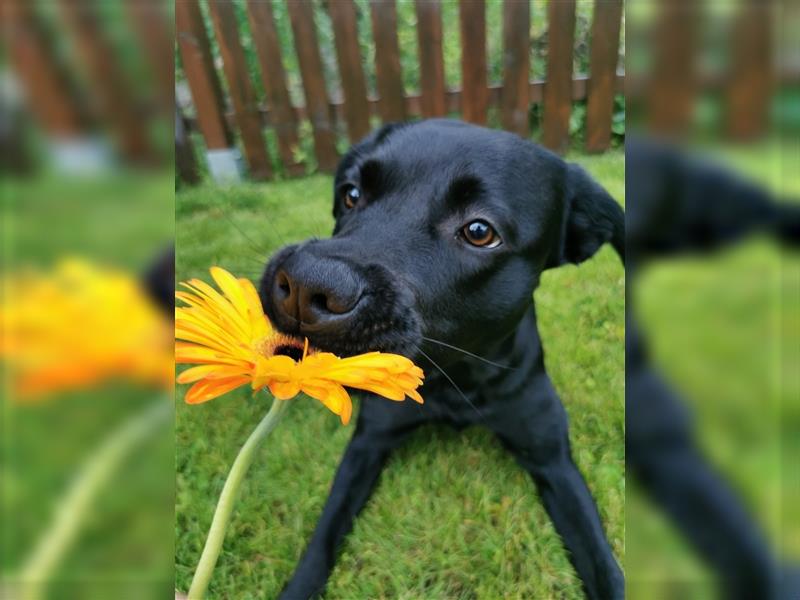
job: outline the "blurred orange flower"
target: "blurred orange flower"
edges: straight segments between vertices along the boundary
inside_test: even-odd
[[[330,353],[309,350],[308,344],[275,331],[264,314],[255,288],[250,280],[237,278],[218,266],[209,270],[220,291],[196,278],[182,284],[188,291],[178,291],[175,296],[187,306],[176,307],[175,334],[177,339],[175,353],[176,362],[195,365],[177,376],[178,383],[194,383],[185,396],[187,403],[198,403],[207,401],[248,383],[256,390],[267,387],[278,400],[287,400],[302,392],[319,400],[347,425],[352,413],[351,399],[344,386],[366,390],[396,401],[404,400],[406,396],[420,403],[424,401],[417,391],[424,377],[423,371],[407,358],[396,354],[373,352],[347,358],[340,358]],[[298,361],[287,354],[297,355]]]
[[[60,262],[51,274],[29,270],[6,276],[2,281],[3,295],[0,301],[0,356],[7,366],[13,391],[22,399],[31,399],[55,391],[82,389],[115,378],[123,378],[143,383],[169,387],[174,376],[174,363],[170,345],[170,321],[150,298],[137,278],[121,270],[99,267],[79,258],[68,258]]]

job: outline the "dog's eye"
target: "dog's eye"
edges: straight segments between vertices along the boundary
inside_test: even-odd
[[[461,234],[466,241],[472,245],[480,247],[493,248],[497,246],[501,243],[501,239],[492,227],[486,221],[480,220],[475,220],[464,226],[461,230]]]
[[[346,188],[344,192],[344,203],[347,208],[350,209],[354,208],[361,196],[360,190],[356,187],[351,185]]]

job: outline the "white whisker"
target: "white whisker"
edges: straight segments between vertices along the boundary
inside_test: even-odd
[[[433,343],[449,348],[481,361],[492,366],[509,370],[514,370],[517,368],[497,363],[458,347],[435,339],[424,336],[422,336],[423,340]]]

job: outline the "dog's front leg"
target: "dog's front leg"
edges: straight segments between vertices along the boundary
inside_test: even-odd
[[[381,471],[392,450],[396,448],[419,422],[417,406],[410,402],[394,403],[382,399],[366,397],[362,403],[355,432],[340,463],[328,498],[312,538],[291,579],[280,595],[281,600],[302,600],[319,595],[323,590],[335,562],[337,550],[346,534],[351,530],[354,519],[364,506],[376,485]]]
[[[595,503],[582,476],[572,460],[569,443],[567,415],[546,373],[536,375],[521,397],[502,400],[489,422],[501,440],[534,479],[545,507],[568,551],[572,562],[582,581],[585,593],[590,599],[607,600],[623,599],[624,595],[624,579],[606,538]]]

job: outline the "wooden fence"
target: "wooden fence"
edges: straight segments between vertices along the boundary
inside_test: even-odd
[[[286,0],[305,100],[304,106],[292,106],[271,1],[246,1],[248,22],[261,73],[249,73],[233,6],[230,0],[207,0],[230,98],[226,103],[214,64],[210,43],[198,0],[176,1],[176,34],[183,68],[193,99],[196,118],[187,124],[200,130],[209,150],[231,148],[237,128],[251,179],[263,180],[273,177],[273,165],[265,147],[264,128],[273,128],[277,136],[279,159],[289,175],[304,173],[304,166],[296,161],[299,123],[306,118],[310,122],[318,168],[331,173],[339,159],[336,145],[337,131],[344,128],[351,143],[368,134],[373,115],[383,122],[452,115],[477,124],[486,124],[489,107],[497,107],[503,128],[528,137],[530,104],[544,103],[541,143],[561,153],[568,147],[572,101],[587,99],[585,148],[595,153],[607,149],[610,143],[614,94],[623,91],[624,78],[617,71],[623,0],[596,0],[591,30],[590,77],[573,77],[573,58],[576,0],[551,0],[548,4],[548,57],[545,81],[530,81],[530,37],[531,5],[528,1],[506,0],[503,4],[503,85],[488,85],[485,0],[459,0],[462,89],[446,89],[442,43],[443,31],[441,5],[438,0],[415,0],[420,76],[420,94],[408,95],[403,88],[395,0],[369,0],[370,17],[375,49],[376,98],[368,95],[357,32],[357,8],[353,0],[327,0],[326,9],[333,33],[343,101],[332,103],[326,87],[312,0]],[[267,102],[260,104],[251,77],[261,76]]]
[[[743,0],[726,16],[725,29],[706,34],[701,24],[719,19],[706,11],[715,3],[658,1],[648,23],[629,21],[628,44],[650,56],[644,64],[634,59],[624,79],[616,73],[623,0],[594,0],[593,20],[587,32],[581,6],[576,0],[554,0],[547,2],[519,0],[446,0],[447,4],[429,0],[329,0],[263,0],[233,3],[229,0],[180,0],[174,3],[181,66],[192,93],[195,116],[187,122],[177,109],[175,156],[178,173],[185,181],[199,180],[187,129],[201,132],[207,150],[228,150],[241,145],[251,178],[272,178],[276,167],[293,176],[309,170],[298,158],[308,155],[312,136],[317,165],[328,172],[334,168],[344,135],[355,141],[376,123],[447,114],[480,124],[490,121],[527,137],[531,103],[536,103],[541,142],[559,151],[566,147],[573,101],[586,101],[585,148],[600,152],[609,146],[614,95],[625,87],[628,121],[651,133],[674,135],[702,128],[714,134],[718,128],[727,139],[750,139],[769,131],[771,123],[792,126],[792,110],[774,110],[789,104],[800,83],[797,65],[780,54],[781,27],[789,26],[774,2]],[[174,109],[172,19],[166,3],[117,0],[124,9],[124,26],[138,42],[135,58],[152,74],[149,88],[128,68],[101,17],[100,3],[58,0],[56,13],[46,18],[38,3],[10,2],[4,14],[7,35],[0,40],[24,92],[25,108],[46,137],[55,140],[89,139],[99,135],[110,140],[119,157],[137,164],[163,164],[170,151],[150,125],[169,122]],[[418,44],[419,94],[403,88],[409,56],[401,56],[398,32],[407,43],[405,24],[415,12]],[[357,28],[370,28],[374,44],[375,96],[367,93],[366,75],[374,72],[357,43]],[[448,67],[457,66],[459,40],[443,40],[443,33],[451,26],[461,43],[461,89],[446,88],[442,54],[447,50]],[[1,140],[17,160],[27,147],[10,141],[12,133],[20,141],[28,120],[12,119]],[[586,57],[588,77],[573,77],[571,59],[577,18],[578,44],[589,38],[576,57]],[[341,75],[333,102],[328,94],[322,66],[331,67],[335,58]],[[530,60],[547,50],[547,67],[540,81],[529,80]],[[332,39],[331,57],[321,55],[317,26]],[[547,20],[547,47],[528,32]],[[292,105],[288,83],[302,87],[305,101]],[[705,108],[696,111],[701,95],[712,102],[719,120]],[[486,52],[497,36],[503,64]],[[290,28],[294,36],[293,50],[279,42]],[[250,34],[253,55],[245,52],[241,34]],[[299,67],[287,76],[284,59]],[[271,157],[265,140],[268,132],[275,155]],[[65,55],[61,48],[74,46],[76,52]],[[499,85],[490,85],[489,68]],[[696,119],[705,113],[706,126]],[[443,24],[443,13],[454,21]]]

